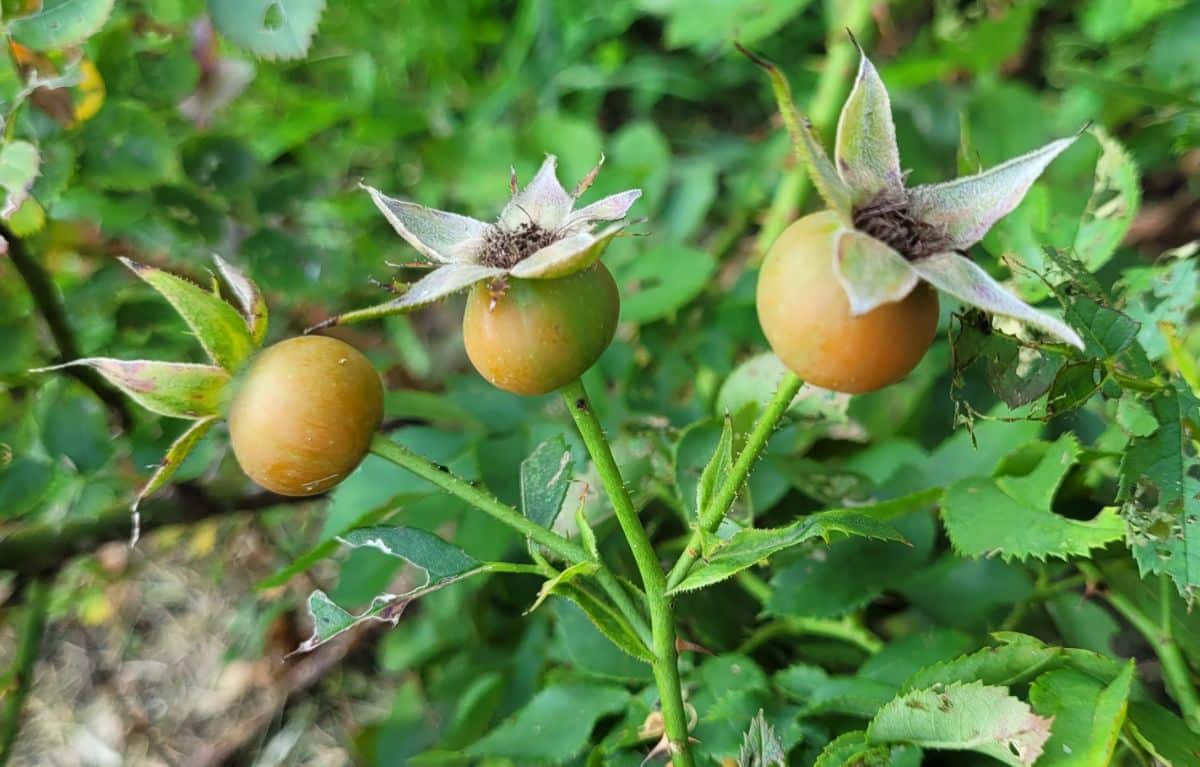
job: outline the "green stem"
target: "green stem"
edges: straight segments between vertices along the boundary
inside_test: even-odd
[[[25,625],[19,638],[19,643],[13,665],[13,689],[8,693],[3,723],[0,732],[0,765],[8,765],[20,730],[23,706],[32,685],[33,675],[46,623],[50,589],[48,581],[37,579],[29,583],[26,596],[27,614]]]
[[[591,560],[590,555],[580,546],[547,528],[537,524],[500,500],[490,493],[455,475],[447,469],[434,464],[403,446],[381,435],[375,435],[371,445],[371,452],[430,482],[448,493],[457,497],[573,564]],[[596,575],[597,581],[629,623],[637,636],[649,646],[653,638],[642,615],[611,571],[602,564]]]
[[[630,497],[601,426],[591,406],[581,379],[563,387],[561,393],[592,459],[638,567],[649,606],[654,659],[653,670],[659,693],[666,734],[671,746],[674,764],[678,767],[694,767],[689,743],[687,717],[683,702],[678,666],[675,629],[670,602],[666,595],[666,576]]]
[[[1172,634],[1169,600],[1164,597],[1160,624],[1140,610],[1132,601],[1107,588],[1102,594],[1110,605],[1130,623],[1150,644],[1158,658],[1167,690],[1178,705],[1189,728],[1194,732],[1200,733],[1200,698],[1191,682],[1189,669],[1178,644]],[[1093,582],[1103,581],[1103,575],[1093,564],[1085,562],[1076,562],[1077,568]]]
[[[775,395],[760,415],[730,471],[706,508],[699,511],[698,524],[687,545],[671,570],[668,579],[668,589],[672,589],[682,582],[700,554],[703,536],[714,532],[728,512],[751,470],[778,424],[802,385],[802,381],[789,371],[780,382]]]
[[[830,20],[827,46],[828,54],[807,113],[819,135],[828,134],[835,124],[842,94],[848,81],[855,49],[845,32],[848,27],[860,38],[866,30],[873,0],[852,0],[844,4],[841,15]],[[802,163],[797,163],[781,180],[756,241],[755,253],[760,258],[794,217],[809,190],[807,170]]]

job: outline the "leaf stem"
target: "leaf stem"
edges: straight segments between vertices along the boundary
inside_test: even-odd
[[[1141,610],[1130,600],[1109,588],[1101,593],[1112,607],[1128,621],[1150,644],[1158,658],[1167,690],[1180,708],[1186,723],[1193,732],[1200,733],[1200,698],[1191,682],[1189,669],[1171,629],[1171,610],[1167,593],[1163,593],[1160,624]],[[1093,583],[1102,582],[1104,578],[1100,570],[1090,563],[1081,561],[1076,563],[1077,568]]]
[[[675,628],[670,601],[666,595],[667,585],[666,576],[630,497],[601,426],[592,408],[582,381],[577,380],[562,389],[561,393],[595,465],[640,573],[649,607],[654,661],[652,666],[658,689],[666,733],[676,767],[693,767],[686,712],[684,707],[678,665]]]
[[[781,380],[773,398],[766,406],[753,427],[731,470],[707,507],[700,510],[696,528],[683,551],[671,570],[668,579],[668,589],[672,589],[682,582],[699,556],[704,535],[713,533],[728,512],[742,486],[778,424],[802,385],[802,381],[789,370]]]
[[[13,687],[6,696],[7,700],[0,737],[0,765],[8,765],[21,727],[22,710],[32,684],[33,674],[46,624],[50,589],[50,585],[46,579],[35,579],[27,585],[26,601],[27,617],[21,633],[13,666]]]
[[[457,476],[444,467],[436,465],[383,435],[376,435],[371,444],[371,452],[430,482],[450,494],[461,499],[573,564],[591,560],[590,555],[579,545],[529,519],[488,492]],[[599,584],[628,622],[636,635],[649,646],[651,639],[651,633],[642,614],[636,607],[627,592],[608,568],[602,564],[595,575]]]

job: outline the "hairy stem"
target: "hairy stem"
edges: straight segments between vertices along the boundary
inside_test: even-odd
[[[703,536],[714,532],[731,507],[755,463],[758,459],[775,429],[802,385],[802,381],[789,371],[780,382],[775,394],[760,415],[730,471],[706,508],[699,510],[697,525],[683,552],[672,568],[668,580],[668,589],[672,589],[684,580],[700,553]]]
[[[58,351],[58,363],[76,359],[82,356],[70,325],[61,299],[52,281],[38,262],[29,254],[22,240],[15,235],[4,225],[0,223],[0,235],[7,243],[7,253],[30,293],[36,307],[48,326]],[[122,428],[128,430],[134,422],[127,402],[122,394],[112,386],[94,369],[83,365],[63,369],[65,373],[74,377],[93,392],[117,418]]]
[[[844,30],[848,28],[861,38],[867,25],[873,0],[850,0],[843,4],[838,4],[842,12],[830,18],[826,60],[807,114],[819,135],[828,135],[836,123],[840,98],[845,91],[856,49]],[[796,163],[781,180],[756,241],[755,252],[760,259],[794,216],[804,201],[809,188],[807,172],[802,163]]]
[[[1157,623],[1153,617],[1147,615],[1122,594],[1106,589],[1102,594],[1110,605],[1130,623],[1149,643],[1159,660],[1164,682],[1168,691],[1179,707],[1188,726],[1194,732],[1200,733],[1200,699],[1191,681],[1189,669],[1171,629],[1171,611],[1169,593],[1163,593],[1161,612]],[[1081,561],[1076,563],[1077,568],[1092,582],[1103,582],[1103,574],[1091,563]]]
[[[529,519],[488,492],[457,476],[444,467],[436,465],[407,448],[381,435],[375,435],[371,445],[371,452],[430,482],[532,540],[572,564],[591,560],[590,555],[579,545]],[[652,638],[643,616],[611,571],[602,564],[596,574],[597,581],[628,622],[636,635],[649,645]]]
[[[37,660],[46,623],[50,586],[45,579],[37,579],[30,583],[26,590],[26,622],[20,635],[12,673],[12,689],[8,692],[3,721],[0,727],[0,765],[8,765],[20,730],[23,705],[32,685],[34,668]]]
[[[659,693],[665,729],[676,767],[694,767],[688,737],[688,728],[678,668],[675,627],[670,602],[666,595],[666,576],[630,497],[601,426],[592,408],[582,381],[578,380],[562,389],[561,393],[595,465],[640,573],[649,606],[652,638],[653,670]]]

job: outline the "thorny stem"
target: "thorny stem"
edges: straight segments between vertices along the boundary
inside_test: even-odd
[[[673,764],[677,767],[694,767],[689,743],[687,717],[683,702],[678,666],[675,629],[665,574],[630,497],[601,426],[592,408],[581,379],[561,389],[561,393],[593,461],[639,570],[649,607],[654,659],[652,666],[659,694],[666,735],[670,743]]]
[[[23,241],[0,223],[0,238],[7,242],[7,254],[27,287],[37,309],[47,324],[59,353],[59,361],[66,362],[82,357],[57,289],[43,268],[28,252]],[[133,417],[123,396],[91,367],[77,366],[63,369],[67,374],[73,376],[93,392],[117,418],[122,428],[127,430],[133,423]]]
[[[1128,621],[1150,644],[1158,658],[1167,690],[1178,705],[1189,728],[1194,732],[1200,733],[1200,698],[1191,682],[1189,669],[1171,629],[1171,611],[1169,593],[1163,593],[1160,622],[1147,615],[1126,597],[1109,589],[1105,589],[1102,594],[1112,607]],[[1076,563],[1077,568],[1092,582],[1100,582],[1104,580],[1102,573],[1093,564],[1081,561]]]
[[[779,422],[802,385],[802,381],[789,371],[780,382],[774,396],[760,415],[730,471],[706,508],[699,510],[696,528],[668,577],[668,589],[673,589],[683,581],[700,554],[704,535],[713,533],[727,514],[755,463],[758,459]]]
[[[22,711],[24,703],[32,684],[34,668],[37,660],[46,623],[50,588],[46,579],[36,579],[27,586],[27,615],[25,625],[19,638],[19,643],[13,665],[12,689],[6,694],[7,701],[0,736],[0,765],[8,765],[20,730]]]
[[[371,445],[371,452],[430,482],[527,537],[562,558],[574,564],[591,560],[590,555],[580,546],[547,528],[532,521],[488,492],[457,476],[444,467],[436,465],[407,448],[381,435],[375,435]],[[640,611],[636,608],[629,595],[609,569],[601,563],[596,575],[598,583],[628,622],[635,633],[645,643],[649,643],[651,634]]]
[[[848,28],[855,34],[861,36],[869,20],[873,0],[851,0],[839,6],[842,12],[832,20],[828,35],[828,54],[807,113],[819,135],[828,134],[835,125],[840,99],[856,50],[843,29]],[[809,186],[808,170],[798,162],[781,180],[756,241],[754,252],[760,258],[794,217],[797,209],[802,205]]]

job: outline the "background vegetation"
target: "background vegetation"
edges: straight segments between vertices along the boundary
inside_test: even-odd
[[[893,521],[908,543],[849,539],[810,543],[678,603],[686,690],[701,764],[729,763],[761,708],[795,764],[811,764],[832,738],[863,729],[899,693],[937,682],[999,683],[1057,722],[1039,765],[1200,764],[1200,706],[1193,683],[1200,664],[1200,617],[1187,609],[1200,577],[1200,501],[1195,438],[1200,150],[1200,6],[1181,0],[894,2],[782,0],[561,0],[322,3],[318,0],[3,0],[8,49],[0,64],[5,140],[0,156],[6,258],[0,258],[0,594],[0,751],[14,764],[639,764],[658,740],[648,668],[610,646],[571,602],[553,598],[527,615],[541,584],[527,575],[493,575],[449,587],[411,605],[395,627],[365,624],[309,655],[279,660],[309,634],[304,598],[315,587],[350,609],[423,576],[394,557],[338,546],[332,537],[369,519],[428,528],[482,560],[524,556],[512,532],[374,457],[327,497],[296,503],[261,494],[240,475],[218,428],[187,461],[175,486],[144,505],[146,540],[128,551],[129,502],[183,423],[142,414],[94,377],[31,374],[30,369],[85,355],[200,361],[200,350],[171,309],[115,260],[126,255],[206,282],[214,252],[243,268],[269,293],[274,341],[338,312],[376,302],[416,253],[395,236],[356,183],[489,220],[508,197],[509,163],[526,180],[550,151],[569,184],[606,156],[594,196],[640,186],[641,236],[619,239],[604,256],[624,293],[619,336],[587,381],[663,557],[683,546],[700,476],[728,415],[745,431],[771,378],[752,303],[757,260],[785,225],[817,203],[791,153],[762,73],[731,48],[735,39],[781,64],[800,104],[827,138],[856,65],[844,28],[856,30],[891,90],[904,166],[915,184],[987,167],[1093,122],[1094,132],[1065,153],[974,254],[1028,299],[1062,307],[1089,343],[1084,356],[1031,346],[944,302],[941,338],[916,372],[895,388],[851,399],[812,392],[796,407],[739,502],[739,520],[780,527],[811,511],[907,497],[912,509]],[[491,388],[465,366],[454,299],[422,314],[338,330],[386,373],[388,430],[400,441],[517,504],[521,462],[545,439],[564,434],[577,468],[564,520],[582,503],[608,557],[635,572],[557,398],[518,399]],[[1013,753],[932,752],[900,744],[880,764],[1016,762]]]

